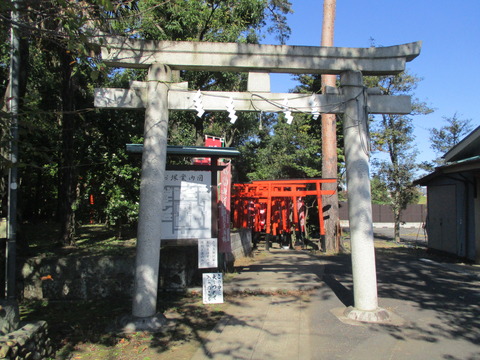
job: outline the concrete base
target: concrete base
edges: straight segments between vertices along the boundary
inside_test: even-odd
[[[118,330],[124,333],[130,333],[146,331],[149,332],[159,332],[164,331],[167,325],[167,319],[162,313],[158,313],[149,317],[137,317],[130,315],[124,316],[118,320]]]
[[[331,310],[331,313],[344,323],[352,325],[373,324],[386,324],[396,326],[402,326],[405,322],[402,318],[395,314],[387,310],[382,308],[378,308],[373,311],[366,311],[357,309],[353,307],[345,308],[336,308]]]
[[[384,323],[389,321],[390,317],[390,313],[386,310],[381,308],[377,308],[376,310],[370,311],[360,310],[350,306],[344,311],[344,315],[348,318],[357,321],[373,323]]]

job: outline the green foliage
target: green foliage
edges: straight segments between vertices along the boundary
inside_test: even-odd
[[[459,119],[456,112],[451,118],[443,117],[444,122],[447,124],[439,128],[430,128],[430,137],[431,147],[437,155],[443,155],[456,145],[467,135],[472,131],[471,119]],[[440,158],[433,161],[437,164],[442,164],[443,162]]]
[[[414,130],[411,118],[407,116],[384,114],[372,122],[371,133],[375,151],[384,153],[386,157],[381,157],[372,161],[375,177],[381,184],[377,184],[377,189],[387,188],[389,202],[393,210],[395,222],[395,238],[399,240],[399,225],[401,213],[409,203],[414,203],[418,200],[419,194],[412,181],[418,167],[415,161],[417,151],[414,145]],[[412,95],[420,79],[410,73],[405,72],[395,76],[385,77],[371,77],[366,79],[366,84],[380,88],[385,95]],[[413,104],[414,114],[426,114],[432,111],[423,103],[416,100]]]
[[[7,26],[5,22],[0,22],[0,94],[5,94],[7,88],[9,72],[10,58],[9,54],[10,50],[10,46],[9,31]],[[3,99],[1,99],[1,104],[0,108],[3,108]]]
[[[286,23],[285,14],[291,12],[289,0],[231,0],[225,1],[213,0],[197,2],[188,2],[176,0],[160,4],[154,0],[138,1],[138,12],[143,15],[124,19],[122,29],[116,29],[140,38],[159,40],[178,40],[201,41],[258,43],[264,30],[277,34],[280,42],[285,40],[291,32]],[[201,119],[191,112],[172,112],[169,121],[169,145],[203,145],[204,135],[224,137],[226,146],[241,146],[255,140],[258,134],[258,121],[255,114],[240,113],[235,124],[230,124],[227,113],[206,113]],[[181,74],[182,81],[187,81],[191,89],[222,91],[246,91],[246,74],[222,72],[184,71]],[[247,164],[240,164],[240,168]]]
[[[140,157],[127,155],[124,149],[126,143],[139,141],[143,134],[144,113],[108,110],[97,111],[93,109],[93,88],[98,87],[128,87],[129,80],[144,80],[145,70],[122,70],[106,68],[95,53],[97,45],[89,44],[96,31],[130,36],[142,39],[223,41],[257,43],[262,37],[263,31],[274,31],[283,42],[290,32],[285,17],[291,6],[288,0],[192,1],[174,0],[167,2],[149,0],[141,1],[105,0],[77,1],[57,0],[33,1],[25,0],[21,13],[22,38],[26,46],[22,52],[26,65],[22,67],[26,85],[20,112],[20,172],[19,210],[24,221],[39,221],[74,211],[74,216],[67,217],[65,229],[72,229],[74,223],[104,222],[117,229],[123,224],[135,225],[138,208]],[[192,113],[173,113],[170,119],[169,144],[197,145],[205,134],[226,137],[228,147],[246,144],[257,136],[258,120],[254,114],[241,114],[236,124],[232,125],[224,113],[205,114],[201,120]],[[189,81],[190,88],[206,90],[246,90],[246,75],[230,73],[181,72],[182,81]],[[2,2],[0,9],[0,87],[3,102],[8,83],[9,61],[9,20],[10,2]],[[8,125],[2,132],[1,146],[6,149]],[[7,113],[1,112],[0,127],[9,123]],[[89,204],[90,194],[95,198],[95,205]]]
[[[282,43],[288,37],[290,30],[286,23],[285,14],[291,11],[289,2],[285,0],[226,0],[190,1],[175,0],[164,3],[159,6],[158,0],[145,0],[138,3],[139,10],[143,15],[141,20],[133,19],[127,26],[129,32],[139,34],[146,39],[167,40],[212,41],[223,42],[259,42],[259,37],[262,29],[266,26],[267,20],[271,21],[267,31],[275,32]]]
[[[321,75],[317,74],[313,75],[298,75],[294,77],[300,84],[292,90],[296,93],[304,93],[308,94],[317,93],[321,93],[322,86]],[[341,114],[336,116],[337,125],[336,129],[337,131],[336,135],[337,143],[337,160],[338,178],[341,178],[340,174],[344,172],[345,168],[344,148],[343,143],[343,133],[341,124],[343,123],[343,117]],[[321,120],[319,117],[318,121],[314,121],[311,118],[312,129],[318,129],[318,132],[321,132]]]
[[[9,54],[10,50],[9,24],[5,21],[0,21],[0,169],[2,169],[0,172],[0,199],[4,198],[6,193],[6,176],[10,165],[8,147],[9,149],[10,137],[10,133],[9,129],[10,117],[7,111],[6,104],[6,100],[8,96],[7,92],[7,88],[9,81],[9,72],[10,58]],[[3,0],[0,4],[0,16],[8,15],[9,2]]]
[[[321,176],[321,137],[320,133],[315,131],[312,125],[307,117],[296,116],[292,124],[288,125],[282,118],[274,125],[270,133],[266,134],[258,144],[257,148],[249,147],[253,154],[250,154],[249,160],[254,162],[253,171],[248,174],[248,179],[253,180],[297,178],[308,178]]]
[[[386,184],[377,176],[373,176],[371,179],[371,191],[372,203],[375,204],[390,204],[391,201],[389,193]]]
[[[104,154],[105,163],[108,164],[109,173],[107,177],[102,178],[99,186],[100,198],[105,198],[106,206],[101,208],[105,215],[107,224],[119,228],[124,224],[136,224],[138,218],[139,200],[139,190],[140,168],[129,163],[127,155],[122,151],[118,154]]]
[[[125,23],[124,31],[146,39],[258,43],[262,36],[263,29],[277,34],[280,42],[284,42],[291,30],[287,27],[285,15],[290,12],[290,3],[285,0],[243,0],[188,2],[177,0],[166,3],[159,6],[156,0],[138,2],[141,18],[132,18],[130,22]],[[169,145],[203,145],[204,135],[224,137],[226,146],[234,146],[246,151],[245,155],[248,157],[248,149],[253,149],[258,138],[258,120],[255,114],[240,113],[235,124],[230,124],[227,113],[207,113],[200,119],[193,113],[172,113],[169,120]],[[222,72],[200,72],[182,71],[181,75],[182,81],[187,81],[191,89],[222,91],[246,91],[246,74]],[[238,173],[245,174],[253,167],[245,161],[237,165]]]
[[[24,221],[36,221],[54,218],[59,212],[56,200],[60,198],[58,185],[61,172],[70,171],[73,179],[73,196],[69,206],[77,214],[76,222],[105,221],[113,225],[129,222],[135,224],[135,218],[132,214],[138,201],[138,196],[139,160],[126,158],[123,149],[133,136],[141,135],[143,131],[143,117],[141,113],[96,112],[92,111],[94,88],[110,80],[104,72],[100,72],[96,62],[90,56],[87,39],[77,36],[79,32],[90,33],[85,22],[81,25],[76,21],[100,20],[99,16],[82,19],[67,19],[76,11],[93,11],[95,4],[62,2],[44,13],[45,17],[37,20],[51,26],[57,26],[55,36],[48,38],[39,28],[29,34],[28,82],[20,113],[20,180],[22,184],[19,195],[19,209]],[[63,117],[67,112],[73,121],[69,123],[70,131],[74,133],[69,149],[72,153],[72,161],[66,165],[61,144],[64,124]],[[130,79],[142,77],[143,71],[113,72],[112,86],[127,86]],[[74,109],[68,109],[63,102],[64,85],[66,81],[72,84]],[[70,58],[70,75],[65,76],[63,57],[66,53]],[[90,194],[95,195],[96,203],[93,214],[88,200]],[[103,196],[98,192],[101,185],[108,189]],[[135,178],[124,175],[128,171],[137,173]],[[76,46],[75,41],[86,42],[84,46]],[[114,156],[118,152],[124,164]],[[59,13],[53,17],[54,10]],[[126,182],[117,180],[127,178]],[[37,5],[44,6],[46,2]]]
[[[65,244],[72,244],[75,225],[75,213],[82,207],[78,197],[81,192],[82,171],[86,168],[80,155],[84,153],[83,142],[85,134],[78,128],[94,117],[88,109],[92,103],[93,83],[88,82],[93,79],[98,81],[101,68],[93,53],[94,47],[90,43],[90,37],[95,31],[107,28],[105,19],[112,16],[113,2],[109,0],[93,0],[89,2],[67,1],[26,1],[20,2],[19,14],[20,50],[21,65],[20,84],[19,143],[20,153],[19,174],[21,185],[19,195],[19,212],[24,220],[38,221],[43,218],[57,216],[63,222],[61,240]],[[7,29],[11,26],[8,21],[10,8],[6,6],[1,8],[1,27]],[[6,64],[6,58],[3,46],[0,50],[1,62]]]

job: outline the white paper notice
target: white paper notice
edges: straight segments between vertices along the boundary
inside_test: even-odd
[[[203,273],[203,304],[210,304],[223,303],[223,278],[222,273]]]
[[[198,266],[201,270],[201,268],[218,268],[218,251],[217,238],[207,238],[205,239],[198,239]]]

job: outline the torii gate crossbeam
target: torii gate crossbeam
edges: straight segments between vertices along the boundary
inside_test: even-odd
[[[230,98],[233,99],[233,106],[236,111],[251,111],[278,112],[284,109],[282,102],[287,98],[289,109],[293,112],[303,112],[310,113],[312,108],[310,104],[314,98],[321,113],[343,114],[348,99],[343,94],[311,95],[288,93],[263,93],[204,91],[202,95],[203,107],[209,111],[225,111]],[[102,108],[110,108],[137,109],[146,108],[147,98],[146,89],[133,87],[129,89],[107,88],[95,89],[95,107]],[[407,114],[411,112],[411,96],[387,96],[369,93],[367,104],[370,114]],[[174,110],[195,111],[193,99],[197,91],[179,90],[173,86],[168,92],[168,110]],[[133,86],[139,86],[137,81]],[[362,94],[361,88],[358,95]]]
[[[365,75],[387,75],[396,74],[404,71],[406,62],[411,61],[421,52],[421,42],[415,42],[396,46],[360,48],[330,47],[269,45],[238,43],[196,42],[186,41],[147,41],[134,39],[104,36],[102,44],[102,59],[110,66],[133,68],[149,68],[150,65],[158,63],[167,64],[174,70],[220,71],[255,72],[310,74],[339,74],[345,71],[360,71]]]

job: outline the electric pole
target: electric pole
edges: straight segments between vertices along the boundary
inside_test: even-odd
[[[322,178],[337,178],[337,148],[336,125],[336,114],[322,114],[321,118],[322,128]],[[336,230],[339,228],[338,209],[338,195],[336,191],[334,195],[324,196],[323,203],[326,217],[325,222],[325,241],[322,245],[323,249],[330,252],[339,252],[339,235]],[[321,46],[333,46],[334,42],[334,26],[336,10],[336,0],[324,0]],[[336,87],[336,75],[322,75],[322,93],[324,93],[327,86],[332,87]],[[324,184],[325,190],[337,190],[337,183]]]

